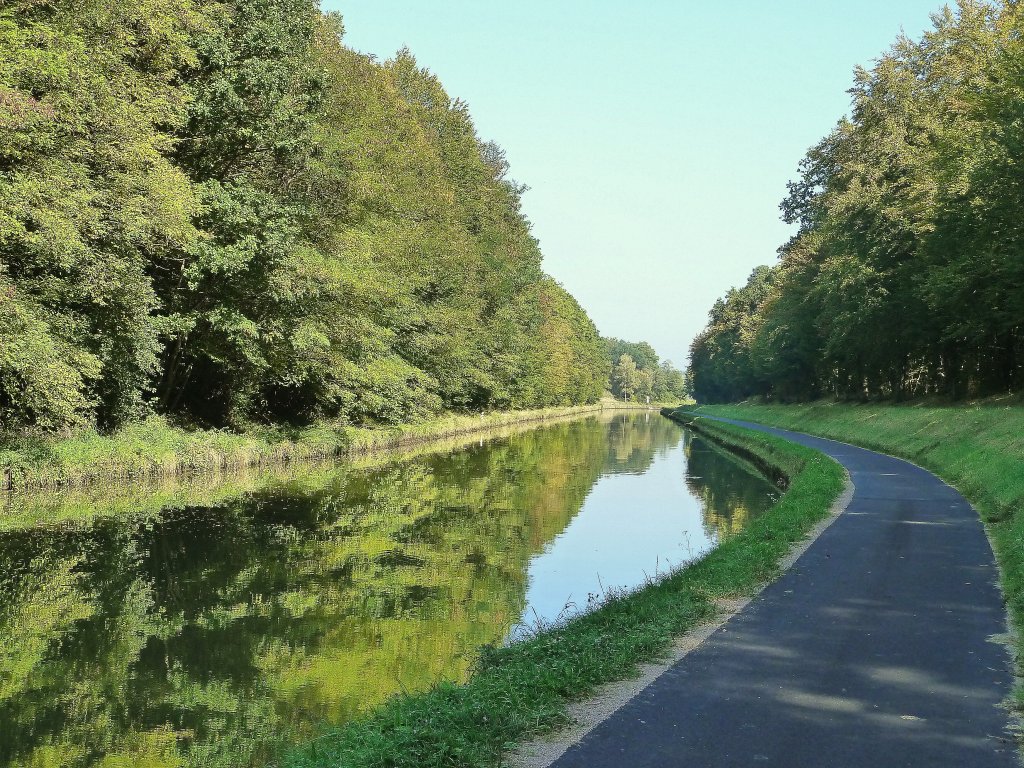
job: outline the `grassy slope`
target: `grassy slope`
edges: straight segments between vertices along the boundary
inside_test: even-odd
[[[934,472],[963,493],[974,504],[987,527],[1000,568],[1003,590],[1014,626],[1024,628],[1024,407],[1019,405],[1003,406],[993,404],[939,407],[818,403],[792,406],[753,405],[705,406],[697,411],[806,432],[851,443],[906,458]],[[1015,637],[1018,668],[1024,659],[1024,637]],[[1016,696],[1018,706],[1024,705],[1024,690],[1018,688]]]
[[[782,470],[790,480],[788,490],[777,505],[701,559],[661,581],[629,594],[612,596],[602,607],[509,647],[483,649],[477,673],[466,685],[442,684],[428,692],[394,699],[375,713],[334,730],[286,755],[281,762],[290,768],[378,766],[429,768],[433,766],[495,766],[510,745],[565,723],[565,703],[585,696],[599,684],[633,675],[638,663],[659,657],[675,637],[716,614],[715,598],[750,594],[777,574],[779,560],[825,515],[844,485],[845,474],[837,464],[817,453],[784,441],[735,428],[710,425],[720,439],[739,445]]]
[[[14,437],[0,441],[0,486],[24,489],[85,485],[97,481],[112,481],[253,466],[303,459],[318,459],[363,453],[515,424],[581,414],[602,409],[601,403],[592,405],[490,413],[482,415],[448,415],[430,421],[396,427],[362,428],[341,425],[323,424],[304,429],[256,428],[242,433],[219,430],[187,430],[175,427],[159,416],[127,426],[112,435],[102,435],[90,430],[67,436]]]
[[[84,522],[111,516],[156,514],[166,507],[213,506],[244,493],[285,486],[298,492],[311,493],[325,486],[338,476],[338,464],[333,458],[323,461],[279,462],[245,467],[241,466],[175,475],[151,475],[133,479],[129,482],[101,482],[22,492],[0,493],[0,532],[37,526],[53,526]],[[493,440],[538,428],[536,422],[520,421],[475,431],[414,441],[382,450],[362,451],[344,458],[344,469],[375,467],[432,453],[456,451],[482,439]],[[546,424],[579,418],[570,414],[546,419]]]

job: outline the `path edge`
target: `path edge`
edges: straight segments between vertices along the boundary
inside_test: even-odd
[[[1009,665],[1013,680],[1013,687],[1001,705],[1006,710],[1008,719],[1007,730],[1015,738],[1020,762],[1024,767],[1024,708],[1015,701],[1015,691],[1024,691],[1024,657],[1018,657],[1016,649],[1024,627],[1018,625],[1007,605],[1006,593],[1003,587],[1003,565],[998,555],[990,524],[982,518],[977,506],[961,489],[940,475],[937,470],[932,469],[908,457],[822,435],[770,424],[708,414],[698,414],[702,418],[747,429],[752,425],[763,428],[765,434],[774,434],[768,430],[777,430],[795,435],[823,440],[856,449],[869,451],[907,464],[936,478],[944,485],[960,494],[968,504],[981,525],[983,533],[988,543],[998,575],[995,586],[1004,605],[1005,633],[990,636],[988,641],[1005,646],[1009,660]],[[849,472],[846,472],[848,482],[850,482]],[[814,533],[815,538],[821,533]]]

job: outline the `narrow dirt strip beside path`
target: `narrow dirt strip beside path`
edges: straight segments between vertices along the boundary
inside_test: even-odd
[[[848,470],[855,490],[846,511],[814,541],[793,567],[712,634],[550,764],[560,768],[666,768],[670,766],[765,766],[850,768],[864,766],[1020,766],[1003,702],[1011,690],[1012,670],[1005,644],[1006,623],[992,551],[976,512],[959,493],[928,472],[904,461],[841,443],[749,423],[721,420],[788,438],[832,456]]]

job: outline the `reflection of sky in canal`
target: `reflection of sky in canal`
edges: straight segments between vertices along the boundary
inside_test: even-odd
[[[667,571],[703,554],[718,542],[720,528],[713,523],[717,519],[745,518],[763,510],[772,501],[774,488],[765,480],[749,473],[697,439],[681,440],[655,454],[649,467],[639,472],[603,474],[595,483],[577,516],[529,563],[526,607],[522,622],[527,626],[552,621],[568,610],[586,608],[591,595],[601,595],[606,589],[637,588],[648,578]],[[733,470],[736,494],[730,499],[718,499],[717,509],[708,509],[703,478],[688,466],[698,455]]]

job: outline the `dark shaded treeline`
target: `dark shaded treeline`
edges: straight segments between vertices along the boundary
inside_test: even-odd
[[[12,0],[0,14],[0,428],[62,429],[89,422],[108,429],[155,411],[211,426],[279,421],[302,424],[320,418],[398,422],[449,409],[508,408],[592,402],[600,396],[609,376],[605,350],[592,322],[571,296],[541,270],[541,255],[520,208],[521,187],[509,179],[502,150],[478,138],[467,109],[405,50],[383,64],[343,46],[341,18],[321,13],[315,0],[149,0],[145,3]]]
[[[786,221],[800,225],[798,234],[782,248],[778,265],[756,269],[744,287],[730,291],[711,311],[709,324],[691,346],[691,370],[696,399],[706,402],[733,401],[756,395],[799,400],[825,395],[847,398],[897,398],[936,394],[958,398],[1021,390],[1024,382],[1024,187],[1020,184],[1024,146],[1024,13],[1015,4],[964,2],[933,16],[934,28],[918,41],[902,38],[870,69],[855,72],[852,114],[808,152],[781,208]]]

